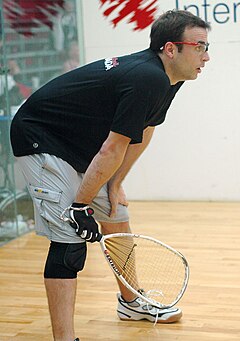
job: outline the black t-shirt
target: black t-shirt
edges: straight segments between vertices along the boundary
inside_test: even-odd
[[[131,143],[141,143],[143,131],[147,126],[155,126],[161,124],[164,120],[168,109],[176,93],[184,82],[171,86],[160,58],[148,48],[147,50],[116,58],[108,58],[94,62],[69,72],[52,80],[31,95],[18,111],[13,119],[11,127],[11,139],[14,155],[19,156],[41,153],[48,153],[59,157],[68,162],[79,172],[85,172],[92,159],[97,153],[106,139],[110,131],[118,133],[131,138]]]

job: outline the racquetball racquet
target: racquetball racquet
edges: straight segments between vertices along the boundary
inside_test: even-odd
[[[113,233],[115,234],[100,235],[98,240],[101,246],[104,255],[114,274],[128,289],[146,302],[156,307],[161,308],[171,307],[177,303],[183,295],[187,286],[189,275],[189,268],[186,258],[178,251],[154,238],[137,234],[125,233]],[[64,221],[72,221],[65,214],[69,207],[61,213],[60,218]]]
[[[182,254],[171,247],[151,237],[136,234],[124,233],[117,233],[102,236],[100,243],[103,253],[110,267],[116,276],[128,289],[146,302],[158,308],[164,308],[171,307],[177,303],[183,295],[186,289],[189,277],[189,267],[186,259]]]

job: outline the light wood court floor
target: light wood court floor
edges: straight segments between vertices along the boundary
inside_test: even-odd
[[[188,259],[190,266],[190,282],[187,290],[183,298],[178,304],[183,310],[184,314],[182,321],[175,324],[154,326],[148,321],[132,322],[120,321],[116,314],[116,300],[115,296],[117,288],[110,269],[105,261],[97,243],[90,245],[86,267],[79,276],[76,309],[76,332],[82,341],[108,340],[113,341],[150,341],[154,340],[167,341],[225,341],[240,340],[240,203],[205,203],[131,202],[130,207],[131,219],[134,232],[150,235],[159,239],[171,245],[183,253]],[[30,233],[0,248],[0,341],[52,341],[50,323],[42,276],[43,267],[48,246],[47,240]]]

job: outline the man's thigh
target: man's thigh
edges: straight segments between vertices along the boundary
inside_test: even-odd
[[[35,226],[37,234],[46,236],[50,240],[58,242],[75,243],[79,243],[80,237],[76,235],[75,230],[70,226],[68,222],[64,222],[60,219],[60,215],[66,207],[70,206],[75,199],[77,191],[85,174],[76,172],[67,162],[55,156],[44,153],[26,156],[17,158],[25,177],[29,191],[34,203],[35,219]],[[116,232],[124,226],[123,230],[127,229],[129,219],[127,207],[118,204],[117,214],[114,218],[110,218],[111,205],[108,196],[108,186],[106,183],[100,190],[98,194],[91,204],[95,212],[94,216],[97,221],[101,222],[104,235],[106,230],[113,230],[109,227],[113,224],[116,228]]]
[[[77,236],[74,229],[68,223],[61,220],[60,216],[63,210],[71,204],[74,200],[80,181],[78,173],[66,162],[54,156],[46,154],[36,154],[17,158],[26,181],[28,189],[33,201],[35,218],[35,228],[37,234],[45,236],[52,241],[68,243],[78,243],[82,241],[79,236]]]

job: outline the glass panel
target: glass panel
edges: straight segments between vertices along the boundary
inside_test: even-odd
[[[9,131],[11,120],[20,106],[31,94],[48,81],[61,74],[79,66],[79,53],[76,14],[76,0],[68,0],[38,1],[38,7],[35,0],[15,0],[13,9],[11,0],[0,0],[1,17],[0,26],[0,243],[17,236],[30,230],[33,226],[33,206],[27,191],[24,179],[12,154],[9,138]]]

